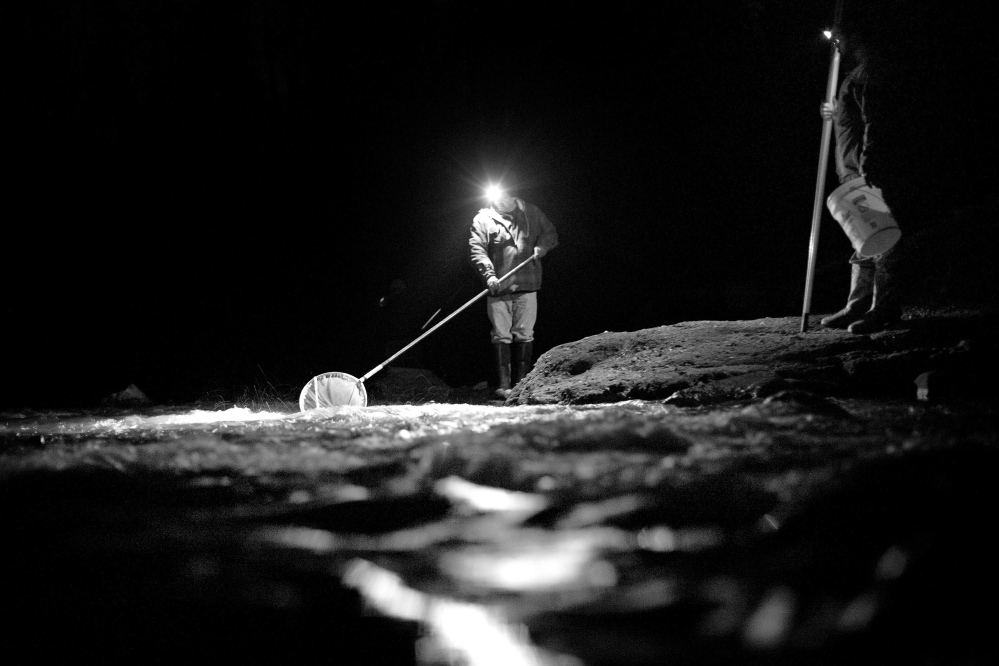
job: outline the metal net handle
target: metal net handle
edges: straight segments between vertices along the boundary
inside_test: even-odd
[[[387,359],[364,375],[357,382],[362,383],[385,367],[385,366],[421,341],[458,314],[478,300],[489,293],[488,287],[478,294],[445,318]],[[504,281],[536,258],[536,254],[532,256],[512,269],[503,276],[499,278],[500,282]]]

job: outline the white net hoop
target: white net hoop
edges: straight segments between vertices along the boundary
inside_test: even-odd
[[[363,382],[349,374],[337,372],[328,372],[313,377],[302,390],[299,400],[300,411],[306,411],[319,408],[332,408],[350,405],[363,407],[367,405],[367,395]]]

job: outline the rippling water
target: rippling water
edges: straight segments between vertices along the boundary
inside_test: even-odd
[[[792,398],[690,411],[642,401],[592,406],[498,407],[441,404],[357,407],[289,413],[242,409],[11,413],[0,416],[0,496],[8,509],[2,525],[21,633],[62,654],[81,646],[102,646],[117,657],[163,644],[177,658],[238,653],[313,660],[322,655],[367,655],[373,663],[474,664],[702,663],[712,660],[845,658],[905,641],[905,654],[937,649],[940,628],[965,632],[965,652],[974,651],[980,628],[964,596],[995,585],[983,559],[987,505],[995,496],[987,476],[995,457],[995,414],[987,409]]]

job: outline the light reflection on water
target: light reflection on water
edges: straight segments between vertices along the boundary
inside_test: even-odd
[[[421,622],[427,627],[429,634],[418,647],[418,663],[459,663],[471,666],[541,666],[558,664],[562,666],[582,665],[581,661],[567,655],[554,655],[534,646],[524,625],[510,620],[500,607],[465,602],[421,592],[406,586],[398,575],[363,559],[355,559],[348,563],[343,579],[345,584],[358,590],[367,603],[387,616]]]
[[[181,427],[227,423],[246,423],[287,420],[291,415],[284,413],[263,411],[255,412],[247,408],[234,407],[226,410],[193,410],[181,412],[149,415],[128,413],[112,416],[100,415],[72,414],[63,416],[44,414],[0,421],[0,434],[10,433],[24,435],[64,434],[83,435],[117,434],[132,431],[163,429],[177,426]]]
[[[10,413],[0,414],[0,434],[97,434],[229,424],[234,425],[272,423],[276,426],[290,426],[296,423],[365,426],[407,424],[412,427],[399,429],[396,434],[403,439],[412,438],[431,430],[435,432],[462,429],[482,431],[498,423],[521,423],[525,421],[599,417],[604,409],[613,409],[616,413],[627,412],[662,414],[669,410],[658,403],[633,402],[609,405],[567,406],[560,405],[504,407],[458,404],[386,405],[361,407],[349,406],[303,412],[257,411],[243,407],[234,407],[222,410],[178,410],[156,409],[157,413],[119,412],[110,415],[105,411]]]
[[[538,615],[580,608],[637,614],[709,603],[698,630],[706,636],[736,636],[748,645],[770,650],[791,640],[797,610],[808,606],[798,591],[781,584],[764,590],[738,568],[709,570],[743,544],[776,549],[771,535],[783,536],[787,520],[803,510],[790,502],[810,484],[825,483],[830,440],[871,451],[885,437],[883,425],[864,432],[854,420],[757,405],[706,415],[637,401],[610,405],[501,407],[441,404],[352,407],[289,413],[246,409],[0,414],[0,455],[0,472],[10,476],[32,468],[67,469],[73,465],[112,468],[123,478],[138,470],[164,470],[190,490],[221,489],[214,495],[239,506],[202,505],[185,515],[199,525],[248,516],[265,522],[246,543],[267,543],[278,560],[291,552],[322,558],[330,574],[354,589],[379,613],[424,625],[428,633],[418,646],[427,663],[578,664],[577,658],[548,652],[531,642],[526,629]],[[379,520],[390,496],[444,507],[424,521],[354,532],[336,520],[361,510]],[[863,589],[849,599],[834,598],[827,604],[837,624],[815,630],[819,642],[831,632],[862,631],[882,609],[878,596]],[[866,569],[879,586],[904,580],[912,555],[905,547],[882,548]],[[754,460],[755,486],[710,484],[711,475]],[[768,472],[764,453],[772,441],[784,444],[769,451],[795,455],[791,473],[779,465]],[[316,516],[336,505],[342,512],[319,524],[295,522],[298,516]],[[395,476],[348,476],[352,471],[380,466]],[[215,569],[198,565],[193,568],[208,577]],[[743,476],[729,475],[726,483],[742,482]],[[899,421],[912,417],[906,406]],[[804,462],[819,463],[812,473]]]

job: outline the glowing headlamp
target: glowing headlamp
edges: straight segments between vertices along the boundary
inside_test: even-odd
[[[485,193],[486,197],[490,203],[494,203],[503,197],[504,192],[500,186],[496,185],[491,185],[486,188]]]

